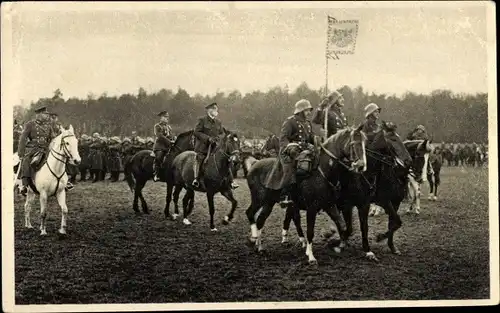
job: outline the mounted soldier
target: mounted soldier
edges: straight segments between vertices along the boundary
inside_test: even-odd
[[[57,136],[54,132],[53,125],[46,107],[42,106],[34,110],[36,114],[35,118],[27,122],[20,137],[18,154],[20,159],[21,166],[18,177],[22,180],[21,194],[26,197],[28,184],[32,176],[33,166],[36,171],[42,164],[49,147],[50,142]],[[32,166],[32,161],[35,161],[36,165]]]
[[[371,103],[364,107],[365,119],[362,131],[367,135],[368,142],[372,142],[373,138],[374,138],[375,134],[381,130],[381,126],[377,122],[380,116],[381,109],[376,103]]]
[[[342,110],[344,106],[344,99],[342,94],[338,91],[334,91],[321,102],[314,115],[312,119],[312,122],[321,126],[322,130],[325,131],[324,128],[325,113],[328,109],[327,124],[328,131],[326,134],[326,138],[327,138],[333,135],[339,130],[347,127],[347,120]]]
[[[194,163],[193,168],[195,174],[195,178],[192,183],[193,187],[199,188],[199,182],[203,174],[204,161],[206,158],[208,153],[219,140],[220,137],[229,132],[223,127],[221,121],[217,119],[218,113],[218,108],[217,103],[214,102],[206,106],[206,116],[199,118],[198,122],[194,130],[194,135],[196,139],[195,145],[196,159]],[[229,178],[232,190],[240,186],[233,181],[233,176],[232,171],[229,171]]]
[[[172,130],[169,124],[169,114],[167,111],[163,111],[158,114],[160,121],[154,125],[154,132],[156,139],[154,143],[153,150],[155,158],[153,166],[154,176],[153,180],[156,182],[160,180],[159,173],[163,167],[163,163],[166,155],[169,153],[170,149],[174,143],[173,138]]]
[[[89,171],[91,167],[90,156],[90,149],[91,137],[85,134],[82,134],[81,139],[80,137],[78,148],[81,159],[81,163],[79,165],[80,177],[80,181],[86,181],[87,176],[87,172]]]
[[[281,132],[279,140],[280,147],[279,151],[279,155],[273,167],[265,181],[265,188],[276,190],[281,190],[281,199],[280,204],[285,207],[292,202],[292,194],[296,181],[296,177],[295,158],[304,150],[309,150],[314,151],[314,137],[312,127],[310,120],[313,108],[308,100],[302,99],[295,104],[294,115],[287,118],[281,128]],[[294,149],[294,142],[299,148]]]

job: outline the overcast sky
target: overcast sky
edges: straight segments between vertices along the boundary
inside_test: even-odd
[[[244,92],[287,84],[292,89],[304,81],[315,89],[325,84],[325,50],[327,14],[339,19],[359,19],[359,29],[355,54],[344,56],[338,61],[330,61],[329,87],[352,86],[361,85],[369,91],[400,94],[408,90],[426,93],[439,88],[451,89],[456,92],[487,92],[487,33],[486,8],[466,6],[414,8],[282,9],[248,9],[240,2],[231,7],[221,2],[209,10],[158,10],[107,10],[65,11],[62,3],[59,11],[24,8],[10,11],[13,18],[13,53],[16,99],[27,102],[51,95],[56,88],[60,88],[66,99],[73,96],[84,97],[90,92],[97,95],[106,92],[110,95],[125,93],[136,93],[140,85],[149,91],[180,86],[190,93],[214,94],[217,90],[226,91],[237,89]]]

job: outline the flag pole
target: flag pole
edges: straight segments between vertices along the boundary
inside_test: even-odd
[[[327,15],[327,35],[325,57],[326,64],[325,75],[325,97],[329,96],[328,95],[328,79],[329,61],[328,63],[329,55],[329,49],[328,51],[329,46],[330,26],[330,17],[331,16]],[[328,137],[328,114],[331,106],[330,102],[325,109],[324,112],[324,141],[326,141]]]

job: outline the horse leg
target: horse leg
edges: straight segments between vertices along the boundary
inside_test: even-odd
[[[369,203],[365,203],[365,204],[357,206],[358,208],[358,213],[360,225],[361,235],[362,233],[362,242],[363,250],[365,253],[365,255],[368,259],[379,262],[375,255],[371,250],[369,245],[368,236],[368,217]]]
[[[275,203],[268,203],[266,202],[263,206],[261,211],[257,218],[256,225],[257,230],[256,231],[256,239],[255,243],[257,251],[260,252],[263,250],[262,243],[262,230],[264,226],[265,222],[269,216]]]
[[[229,222],[233,220],[234,216],[234,213],[238,204],[237,200],[235,199],[232,191],[228,189],[228,190],[221,191],[221,194],[227,199],[231,202],[232,206],[230,211],[228,215],[224,216],[223,221],[222,223],[225,225],[229,224]]]
[[[25,227],[30,229],[34,227],[32,226],[30,216],[33,201],[35,198],[35,194],[29,190],[28,191],[27,196],[25,204]]]
[[[40,211],[41,223],[40,225],[41,235],[47,235],[46,229],[47,203],[48,197],[46,193],[44,192],[40,192],[39,198],[40,200]]]
[[[172,196],[173,188],[174,188],[173,184],[167,183],[166,201],[164,209],[164,212],[165,218],[169,218],[170,216],[169,210],[171,201],[172,201]]]
[[[306,239],[303,230],[301,226],[301,222],[300,209],[296,207],[294,203],[293,203],[289,206],[291,207],[295,207],[294,211],[293,209],[292,219],[294,223],[299,239],[299,244],[300,242],[302,248],[306,248]]]
[[[394,246],[393,240],[393,236],[396,231],[402,226],[402,222],[397,212],[397,211],[393,205],[392,201],[387,201],[384,205],[385,210],[389,216],[388,227],[388,232],[379,234],[376,237],[376,241],[379,242],[387,238],[388,240],[388,245],[392,253],[396,254],[400,254],[399,250]]]
[[[313,254],[313,245],[314,231],[317,214],[317,210],[316,208],[308,207],[307,210],[307,245],[305,254],[308,256],[308,260],[309,264],[317,264],[317,261]]]
[[[286,210],[285,218],[283,223],[282,234],[282,242],[280,243],[288,243],[288,233],[290,225],[291,222],[293,217],[293,213],[292,209],[293,209],[291,205],[289,205]]]
[[[179,215],[179,206],[178,204],[180,193],[181,192],[183,188],[180,186],[178,185],[174,187],[173,197],[174,207],[174,213],[172,216],[172,220],[176,220]]]
[[[133,209],[136,214],[139,214],[138,203],[139,195],[141,192],[142,186],[141,188],[142,182],[139,182],[139,179],[136,183],[134,190],[134,196],[133,205]]]
[[[346,223],[343,217],[339,212],[337,205],[333,204],[331,207],[327,208],[326,212],[330,218],[335,224],[339,233],[342,242],[347,240],[347,228]],[[336,248],[335,251],[339,251]]]
[[[59,205],[61,209],[61,228],[59,229],[59,233],[63,235],[67,234],[66,233],[67,221],[68,209],[66,203],[66,193],[64,189],[56,195],[57,199]]]
[[[335,247],[334,250],[335,252],[340,253],[343,248],[347,247],[348,243],[349,237],[352,236],[353,230],[352,215],[353,210],[352,212],[353,207],[349,205],[343,205],[341,206],[341,210],[343,217],[343,218],[346,224],[346,230],[343,236],[341,234],[341,241],[338,247]]]
[[[416,188],[415,203],[415,214],[420,214],[420,207],[421,189],[421,185],[422,184],[418,183],[416,185],[417,190]]]
[[[427,174],[428,181],[429,185],[429,193],[428,200],[433,200],[434,190],[434,182],[433,175],[431,174]]]
[[[194,197],[194,191],[188,188],[183,198],[183,222],[185,225],[189,225],[193,224],[189,221],[188,216],[191,214],[192,208],[190,205],[193,201],[192,200]]]
[[[211,191],[207,190],[207,198],[209,207],[210,221],[210,228],[212,232],[216,232],[217,230],[217,229],[214,224],[214,216],[215,212],[214,201],[214,195],[213,191]]]

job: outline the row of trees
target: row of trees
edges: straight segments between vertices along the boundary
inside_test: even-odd
[[[153,136],[153,124],[158,120],[157,113],[165,109],[169,111],[171,124],[175,132],[181,132],[193,128],[199,116],[204,115],[204,105],[215,101],[219,104],[220,118],[228,128],[248,137],[262,137],[272,133],[278,134],[282,123],[286,117],[292,114],[294,103],[302,98],[308,99],[314,106],[318,105],[324,94],[324,90],[313,90],[303,83],[293,92],[279,86],[270,89],[266,92],[256,91],[244,95],[236,90],[229,93],[218,92],[212,96],[196,94],[192,95],[182,88],[175,91],[165,89],[149,94],[141,87],[136,94],[124,94],[118,97],[105,94],[97,97],[89,93],[86,99],[70,98],[65,100],[62,93],[58,88],[50,98],[42,98],[35,102],[27,109],[16,107],[14,113],[18,120],[25,121],[32,117],[34,107],[44,104],[52,111],[57,113],[64,124],[72,124],[79,133],[88,133],[97,132],[107,135],[129,135],[134,129],[142,136]],[[409,92],[400,97],[365,92],[361,86],[352,89],[347,85],[338,90],[344,95],[345,101],[344,111],[351,125],[356,125],[362,122],[364,118],[363,107],[371,102],[376,102],[382,109],[382,119],[397,123],[400,134],[404,135],[418,124],[424,124],[435,141],[456,142],[486,142],[488,134],[488,107],[487,94],[455,94],[447,90],[438,90],[426,95]]]

